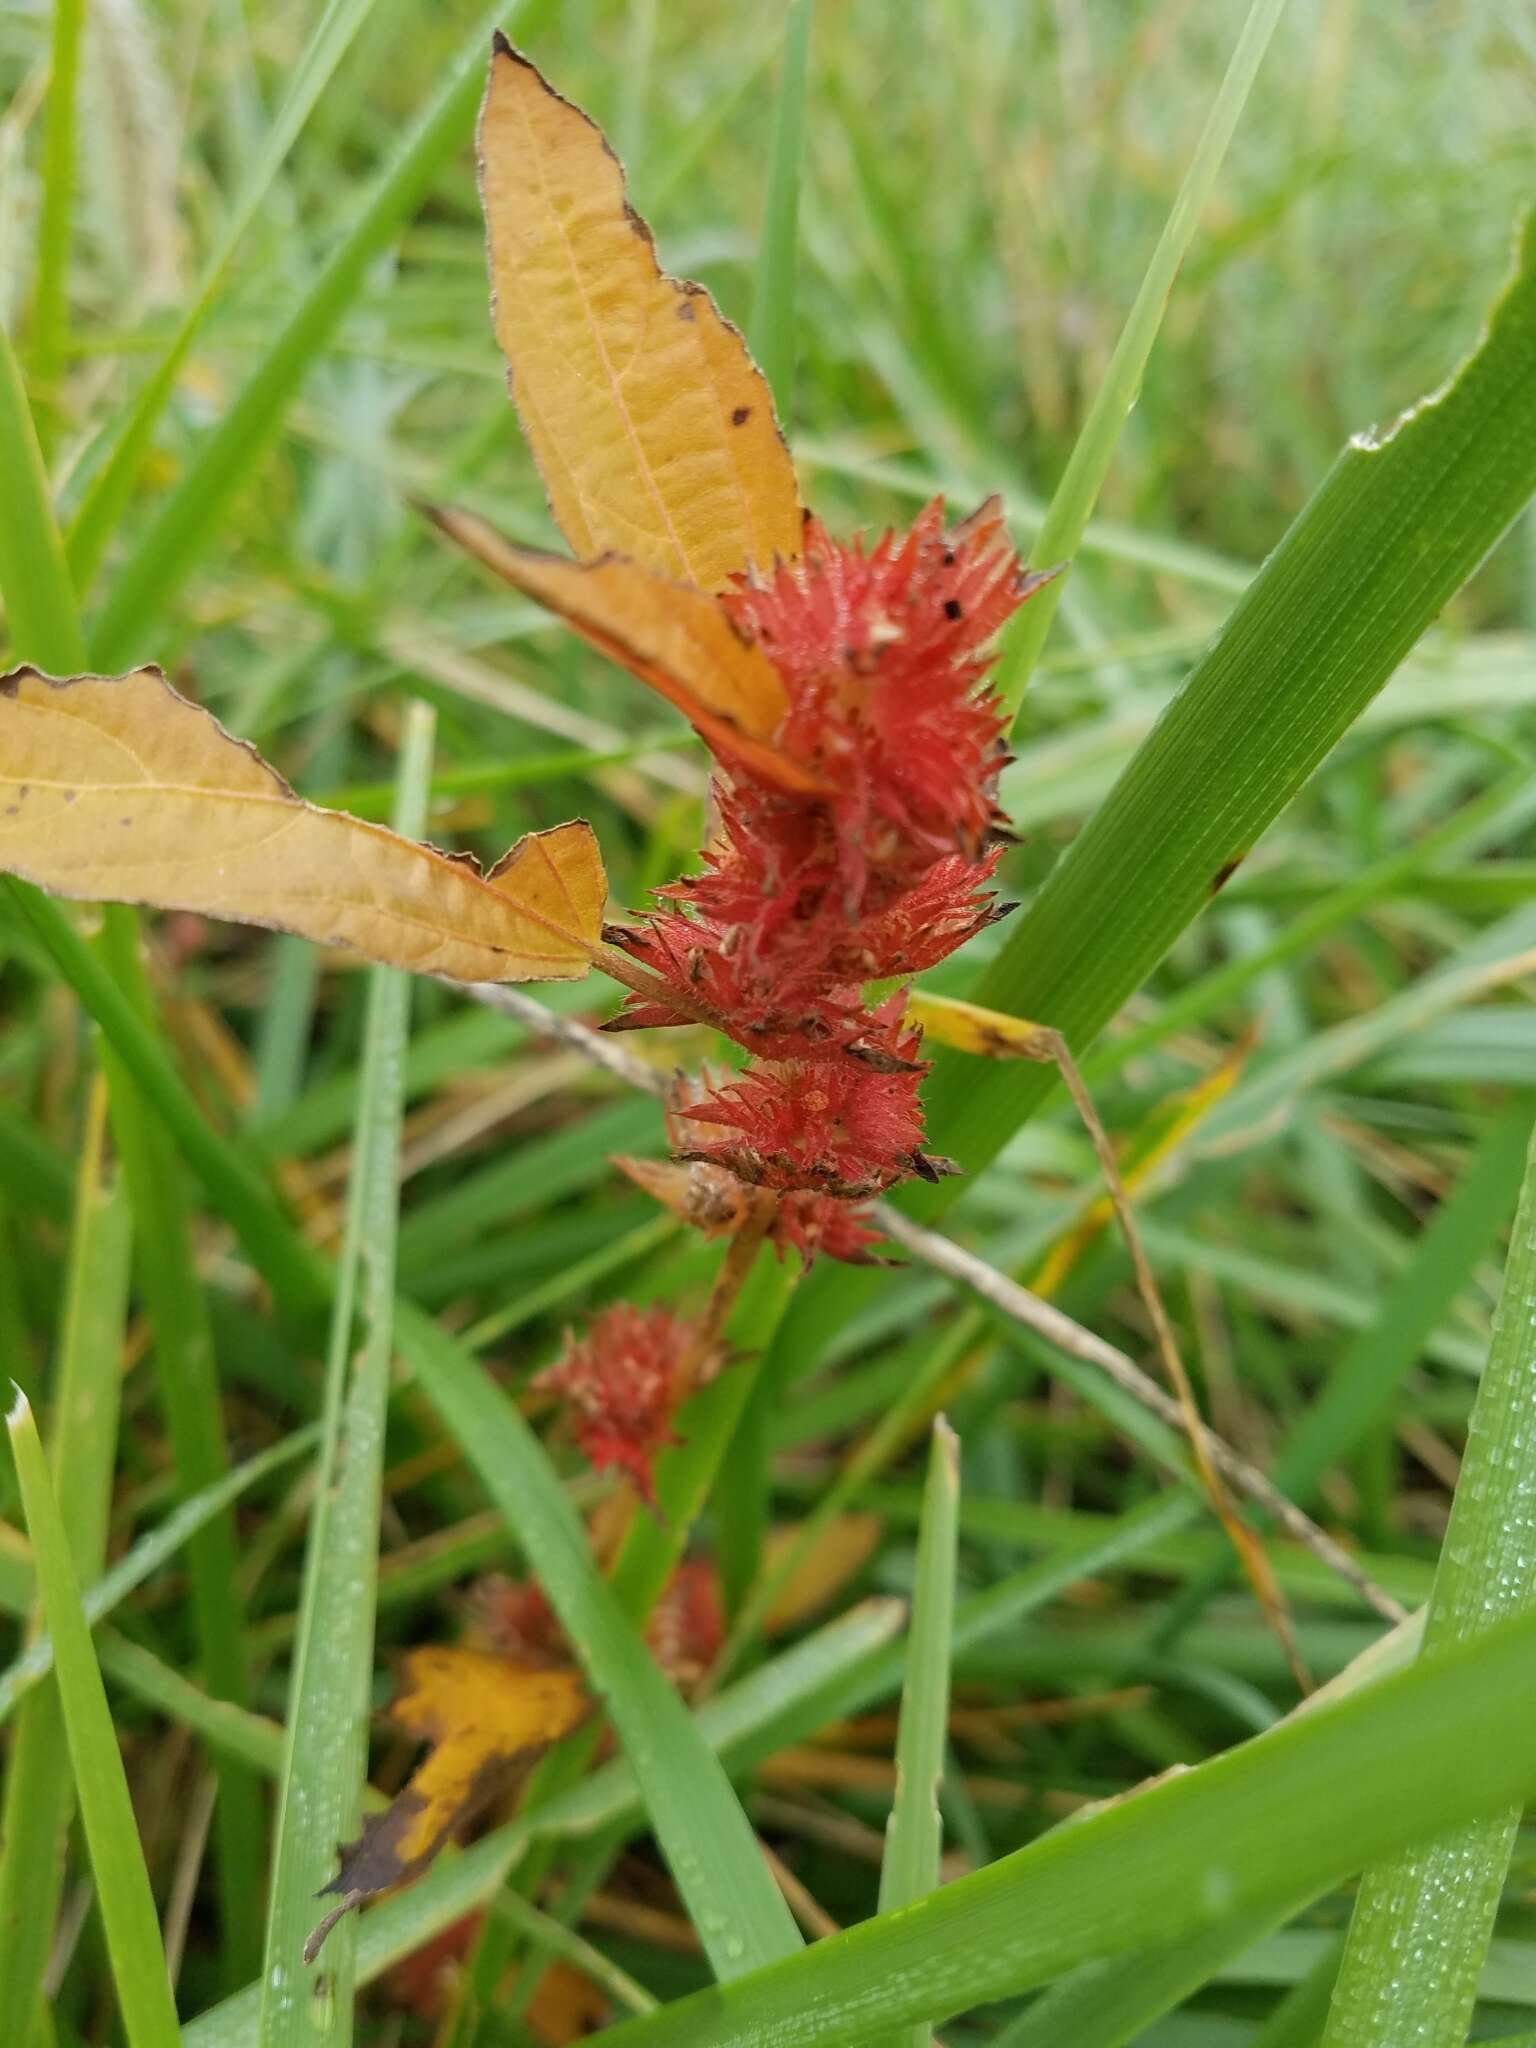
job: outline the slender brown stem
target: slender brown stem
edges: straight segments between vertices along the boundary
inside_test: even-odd
[[[1261,1607],[1284,1652],[1293,1675],[1304,1694],[1311,1691],[1313,1681],[1299,1653],[1294,1628],[1284,1596],[1261,1544],[1242,1518],[1214,1460],[1207,1430],[1145,1248],[1110,1139],[1065,1038],[1051,1027],[1036,1026],[1033,1039],[1039,1050],[1031,1055],[1056,1066],[1093,1145],[1132,1264],[1137,1288],[1151,1321],[1158,1354],[1177,1401],[1198,1474],[1218,1520],[1231,1541]]]

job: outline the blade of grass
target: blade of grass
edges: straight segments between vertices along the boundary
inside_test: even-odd
[[[100,1082],[92,1089],[76,1187],[50,1433],[55,1485],[65,1504],[68,1540],[79,1577],[98,1578],[105,1554],[115,1452],[131,1237],[131,1213],[122,1188],[105,1184],[102,1161],[106,1102]],[[19,2019],[25,2032],[35,2009],[63,1892],[63,1850],[74,1802],[64,1724],[57,1690],[51,1684],[33,1695],[16,1721],[6,1776],[0,1857],[0,2010]]]
[[[1137,1791],[897,1913],[871,1920],[751,1976],[692,1995],[602,2037],[615,2048],[832,2048],[865,2040],[882,2027],[932,2021],[1021,1992],[1094,1958],[1191,1938],[1215,1922],[1319,1891],[1394,1846],[1523,1796],[1536,1782],[1536,1760],[1525,1737],[1529,1685],[1536,1684],[1536,1615],[1521,1615],[1340,1702],[1297,1717],[1208,1762]]]
[[[231,1468],[206,1294],[198,1268],[182,1161],[115,1050],[107,1044],[102,1057],[110,1088],[112,1126],[135,1219],[136,1276],[152,1334],[151,1357],[171,1443],[178,1489],[185,1500],[218,1484]],[[213,1820],[224,1969],[230,1985],[245,1981],[260,1964],[259,1934],[249,1908],[249,1871],[267,1861],[266,1824],[255,1778],[226,1758],[215,1763],[218,1786]],[[193,1531],[187,1551],[194,1621],[210,1691],[241,1705],[249,1699],[235,1525],[231,1513],[205,1520]],[[140,953],[138,918],[119,905],[105,910],[99,948],[118,985],[150,1030],[156,1029],[153,998]]]
[[[1499,780],[1411,846],[1383,858],[1300,914],[1287,918],[1271,940],[1229,960],[1186,986],[1160,1007],[1154,1017],[1105,1046],[1085,1065],[1085,1079],[1095,1085],[1122,1071],[1127,1064],[1172,1035],[1208,1018],[1273,968],[1294,959],[1363,910],[1416,879],[1450,850],[1496,827],[1500,816],[1529,796],[1532,771],[1524,765]]]
[[[1199,141],[1102,380],[1030,553],[1029,565],[1035,569],[1070,568],[1108,472],[1121,431],[1136,402],[1144,374],[1178,271],[1192,240],[1283,7],[1285,0],[1253,0]],[[1068,578],[1064,572],[1019,612],[1005,639],[997,672],[997,687],[1007,709],[1017,711]]]
[[[274,116],[189,305],[167,349],[134,398],[107,457],[91,481],[67,536],[66,555],[76,589],[87,588],[132,494],[159,419],[176,386],[177,378],[226,280],[236,251],[270,195],[293,144],[330,79],[377,0],[330,0],[289,78],[288,88]],[[58,10],[80,12],[76,5]]]
[[[327,1268],[301,1240],[267,1181],[231,1143],[213,1129],[171,1060],[158,1033],[151,1029],[67,916],[53,901],[27,886],[7,880],[12,900],[35,930],[62,975],[96,1021],[202,1181],[214,1205],[236,1231],[248,1256],[272,1288],[281,1312],[305,1327],[327,1300],[330,1286]]]
[[[1017,925],[973,994],[982,1005],[1053,1025],[1079,1053],[1140,983],[1334,744],[1536,490],[1536,219],[1526,221],[1515,277],[1495,306],[1482,342],[1443,388],[1409,412],[1389,435],[1360,437],[1350,445],[1247,591],[1218,640]],[[974,1172],[990,1160],[1054,1085],[1045,1071],[1018,1063],[983,1067],[941,1054],[928,1090],[930,1140]],[[910,1196],[923,1214],[953,1197]]]
[[[895,1754],[896,1784],[880,1873],[878,1911],[884,1916],[938,1889],[942,1846],[942,1822],[938,1795],[944,1769],[948,1724],[951,1644],[958,1537],[959,1443],[943,1416],[935,1419],[917,1551],[913,1606]],[[891,2033],[886,2048],[928,2048],[932,2031],[923,2023]]]
[[[1439,1838],[1423,1841],[1366,1873],[1357,1900],[1324,2035],[1326,2048],[1361,2048],[1391,2038],[1461,2041],[1467,2032],[1520,1817],[1518,1802]],[[1423,1656],[1472,1640],[1505,1616],[1536,1612],[1536,1140],[1533,1134],[1487,1364],[1482,1374],[1425,1624]]]
[[[43,458],[10,335],[0,326],[0,478],[4,487],[6,514],[0,521],[0,591],[4,598],[10,644],[16,659],[30,661],[63,675],[86,667],[86,652],[58,530],[53,517]]]
[[[76,166],[77,94],[84,0],[54,0],[53,33],[42,164],[43,191],[38,227],[38,263],[32,310],[30,359],[32,372],[51,409],[57,405],[59,381],[63,371],[67,330],[67,300],[73,243]]]
[[[299,2048],[300,2043],[342,2048],[352,2039],[355,1927],[349,1918],[333,1936],[323,1987],[305,1982],[304,1947],[316,1917],[315,1896],[332,1875],[337,1846],[357,1833],[360,1788],[366,1777],[384,1436],[393,1345],[394,1271],[404,1059],[413,983],[398,970],[375,968],[369,972],[364,1057],[356,1121],[345,1238],[335,1293],[319,1463],[291,1678],[283,1778],[266,1934],[260,2048]],[[415,837],[423,828],[431,763],[434,714],[415,702],[407,713],[400,754],[396,830]]]
[[[82,1593],[82,1610],[92,1628],[108,1617],[123,1600],[180,1551],[192,1536],[261,1480],[313,1447],[319,1437],[317,1426],[297,1432],[241,1464],[213,1484],[184,1501],[129,1548],[108,1571]],[[46,1633],[33,1641],[0,1675],[0,1721],[53,1669],[53,1645]]]
[[[1082,1967],[1046,1990],[1032,2006],[993,2037],[989,2048],[1121,2048],[1207,1983],[1220,1967],[1268,1933],[1285,1916],[1272,1911],[1209,1929],[1180,1944],[1127,1958],[1117,1957]]]
[[[1375,1319],[1353,1338],[1298,1421],[1275,1467],[1276,1483],[1292,1497],[1309,1498],[1327,1468],[1349,1453],[1384,1410],[1421,1352],[1425,1340],[1448,1311],[1505,1225],[1522,1185],[1531,1106],[1529,1096],[1504,1108],[1483,1136],[1452,1193],[1441,1203],[1415,1246],[1411,1264],[1387,1291]]]
[[[71,1542],[61,1519],[30,1407],[18,1390],[7,1423],[35,1558],[42,1606],[55,1647],[58,1696],[123,2027],[130,2048],[179,2048],[180,2034],[155,1907],[116,1734],[80,1600]]]
[[[487,46],[493,29],[509,11],[504,1],[480,17],[457,67],[383,170],[356,218],[268,349],[252,376],[113,578],[91,632],[92,657],[106,669],[125,668],[151,650],[167,609],[219,529],[221,513],[272,443],[287,405],[360,289],[371,266],[419,206],[445,164],[464,146],[483,85]]]
[[[794,385],[797,343],[796,295],[799,199],[803,150],[803,123],[814,0],[790,0],[785,19],[781,78],[776,99],[765,208],[747,332],[749,344],[768,381],[781,425],[791,431],[794,418]]]

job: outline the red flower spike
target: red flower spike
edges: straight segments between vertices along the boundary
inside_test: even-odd
[[[757,1065],[681,1113],[691,1120],[718,1128],[684,1155],[727,1167],[741,1179],[782,1192],[803,1190],[857,1200],[867,1199],[898,1181],[934,1167],[920,1151],[923,1124],[917,1089],[928,1068],[916,1058],[921,1034],[901,1029],[903,1000],[898,993],[869,1019],[867,1056],[816,1061],[784,1060]]]
[[[854,1202],[829,1195],[795,1191],[780,1196],[769,1239],[780,1253],[792,1247],[809,1267],[819,1255],[858,1265],[887,1265],[895,1262],[876,1256],[870,1248],[882,1242],[879,1232],[868,1224],[868,1211]]]
[[[982,851],[994,821],[994,783],[1002,758],[1004,715],[993,696],[977,691],[987,666],[979,651],[1039,583],[1024,574],[1004,531],[1000,504],[994,499],[945,536],[942,500],[933,501],[899,542],[889,533],[867,554],[860,542],[836,545],[817,521],[808,522],[801,561],[779,565],[770,579],[726,594],[725,608],[777,666],[791,703],[775,745],[835,792],[828,801],[855,885],[859,859]],[[751,784],[751,773],[731,765],[733,781]]]
[[[692,1325],[675,1317],[664,1305],[643,1310],[621,1302],[595,1316],[581,1340],[568,1335],[561,1359],[535,1377],[534,1386],[563,1396],[578,1444],[595,1469],[618,1467],[629,1475],[647,1505],[655,1505],[653,1461],[659,1451],[677,1440],[671,1430],[672,1417],[685,1391],[684,1374],[695,1333]]]

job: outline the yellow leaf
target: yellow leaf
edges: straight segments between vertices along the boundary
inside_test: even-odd
[[[622,168],[595,124],[548,86],[536,68],[498,35],[479,130],[482,199],[488,225],[495,332],[509,365],[511,391],[545,483],[554,517],[577,555],[589,559],[613,550],[706,591],[721,588],[739,571],[799,552],[802,515],[791,461],[774,417],[771,394],[737,333],[702,289],[660,272],[649,230],[627,204]]]
[[[441,529],[496,574],[563,619],[601,652],[647,684],[681,711],[714,749],[737,756],[764,777],[792,790],[816,790],[822,786],[811,772],[779,753],[771,742],[789,707],[780,674],[766,656],[742,635],[714,597],[614,554],[585,563],[515,546],[475,515],[455,508],[430,507],[428,512]]]
[[[907,992],[906,1024],[921,1028],[928,1039],[960,1051],[991,1058],[1024,1058],[1043,1062],[1052,1058],[1037,1024],[958,999],[948,998],[915,989]]]
[[[306,1944],[306,1960],[313,1960],[327,1933],[350,1908],[418,1873],[452,1834],[506,1787],[511,1772],[577,1726],[591,1709],[579,1675],[573,1670],[532,1667],[483,1651],[436,1646],[411,1651],[404,1662],[404,1684],[389,1713],[405,1731],[433,1745],[428,1756],[386,1811],[367,1820],[359,1840],[341,1849],[339,1874],[323,1889],[340,1899]]]
[[[773,1636],[795,1626],[822,1610],[840,1589],[860,1571],[877,1549],[885,1526],[881,1516],[865,1512],[852,1512],[835,1517],[776,1593],[762,1620],[765,1632]],[[764,1547],[764,1570],[771,1576],[776,1560],[783,1557],[799,1536],[799,1525],[786,1525],[773,1531]]]
[[[414,971],[467,981],[571,979],[588,971],[599,935],[607,887],[595,838],[582,820],[527,836],[485,874],[469,856],[449,856],[372,824],[307,804],[247,745],[230,737],[212,716],[171,689],[158,669],[56,680],[24,667],[0,679],[0,868],[62,895],[157,905],[272,927]]]

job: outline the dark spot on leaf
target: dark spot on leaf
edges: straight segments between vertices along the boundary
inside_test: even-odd
[[[119,820],[120,827],[131,827],[133,821],[131,817],[127,816],[123,816]]]
[[[676,309],[676,317],[680,320],[691,323],[696,320],[696,310],[691,298],[685,296],[679,300]]]
[[[751,416],[751,407],[747,405],[738,405],[731,414],[731,421],[733,425],[739,427],[747,423]]]
[[[77,790],[69,789],[62,792],[62,799],[65,804],[72,804],[76,799],[78,794]]]
[[[943,608],[945,615],[951,621],[959,620],[963,615],[963,609],[959,600],[954,598],[945,599]]]
[[[1223,864],[1214,877],[1210,886],[1210,893],[1213,897],[1220,892],[1241,864],[1246,855],[1240,854]]]
[[[951,548],[946,548],[943,553],[942,558],[943,565],[948,567],[954,566],[956,559],[955,551]]]

